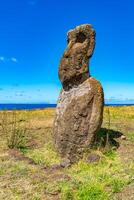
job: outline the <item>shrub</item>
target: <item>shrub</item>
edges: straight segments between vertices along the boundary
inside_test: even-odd
[[[27,126],[26,119],[25,121],[24,116],[21,116],[20,113],[14,110],[12,111],[3,111],[1,115],[1,122],[2,132],[6,138],[7,140],[7,144],[10,149],[17,148],[21,149],[26,148],[28,140],[28,134],[30,129]]]

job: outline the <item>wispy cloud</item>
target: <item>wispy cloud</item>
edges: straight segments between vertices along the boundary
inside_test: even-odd
[[[24,95],[20,92],[18,92],[14,94],[16,95],[14,96],[22,96]]]
[[[110,99],[105,99],[105,103],[108,104],[134,104],[134,99],[130,99],[126,98],[125,99],[117,98],[108,98]]]
[[[10,57],[0,56],[0,62],[2,63],[6,62],[5,63],[9,62],[18,63],[18,59],[15,57]]]
[[[0,102],[3,103],[41,103],[54,103],[57,101],[60,90],[60,89],[58,86],[54,85],[34,85],[30,86],[22,85],[18,85],[17,88],[15,84],[13,85],[7,86],[3,86],[3,89],[4,90],[0,91]]]
[[[134,84],[132,83],[116,83],[110,82],[107,82],[103,83],[103,84],[105,100],[106,103],[134,103]]]
[[[0,57],[0,61],[3,62],[5,61],[5,57],[1,56]]]
[[[13,57],[11,57],[11,61],[15,63],[19,63],[18,62],[17,58]]]

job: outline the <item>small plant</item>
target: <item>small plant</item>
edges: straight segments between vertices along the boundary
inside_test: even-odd
[[[117,177],[113,179],[111,183],[112,187],[112,192],[115,193],[120,192],[124,186],[125,184],[126,186],[126,184],[125,180],[124,180],[120,178]]]
[[[100,150],[102,150],[102,149],[107,151],[108,150],[110,149],[111,143],[111,133],[115,132],[112,130],[111,129],[111,116],[109,107],[107,107],[105,111],[105,115],[106,119],[107,120],[105,124],[106,124],[106,127],[104,127],[100,128],[100,129],[97,134],[97,136],[94,141],[93,146],[93,148]]]
[[[26,147],[28,140],[28,135],[29,129],[26,122],[22,117],[17,111],[13,110],[14,111],[3,111],[2,115],[1,116],[1,122],[2,132],[6,138],[7,140],[7,144],[10,149],[16,148],[21,149],[27,148]]]
[[[106,146],[105,144],[106,150],[108,148],[109,150],[109,136],[110,132],[111,122],[110,110],[111,109],[107,108],[107,115],[108,123],[107,130],[108,130],[106,134]]]
[[[76,194],[76,199],[79,200],[83,199],[84,200],[110,200],[108,193],[104,191],[104,190],[101,186],[100,184],[95,183],[91,185],[90,183],[88,184],[84,184],[84,185],[82,184]]]
[[[59,191],[60,191],[62,195],[60,196],[62,196],[62,200],[74,200],[75,198],[74,197],[74,193],[73,189],[74,185],[70,182],[63,181],[59,183]]]

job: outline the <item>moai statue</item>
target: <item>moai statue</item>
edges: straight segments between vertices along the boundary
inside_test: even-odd
[[[97,133],[101,126],[103,117],[103,111],[104,99],[103,90],[101,84],[97,80],[90,76],[89,69],[89,59],[92,56],[95,44],[95,32],[92,27],[92,26],[88,24],[84,24],[76,27],[75,29],[69,31],[67,35],[67,47],[61,59],[59,69],[59,77],[61,81],[63,87],[60,94],[56,110],[56,115],[54,123],[54,139],[55,145],[62,158],[70,160],[71,163],[75,161],[82,156],[82,154],[86,149],[91,147],[91,145],[97,136]]]

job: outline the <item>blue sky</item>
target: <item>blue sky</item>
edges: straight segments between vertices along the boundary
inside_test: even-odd
[[[134,103],[134,34],[134,0],[84,0],[80,1],[76,0],[25,0],[21,1],[17,0],[0,0],[0,77],[0,103],[34,103],[43,102],[56,103],[61,86],[58,76],[58,67],[61,56],[66,46],[66,32],[76,26],[85,23],[91,23],[96,31],[96,46],[94,54],[90,62],[90,70],[92,76],[101,81],[104,89],[106,102],[115,103],[117,102]]]

